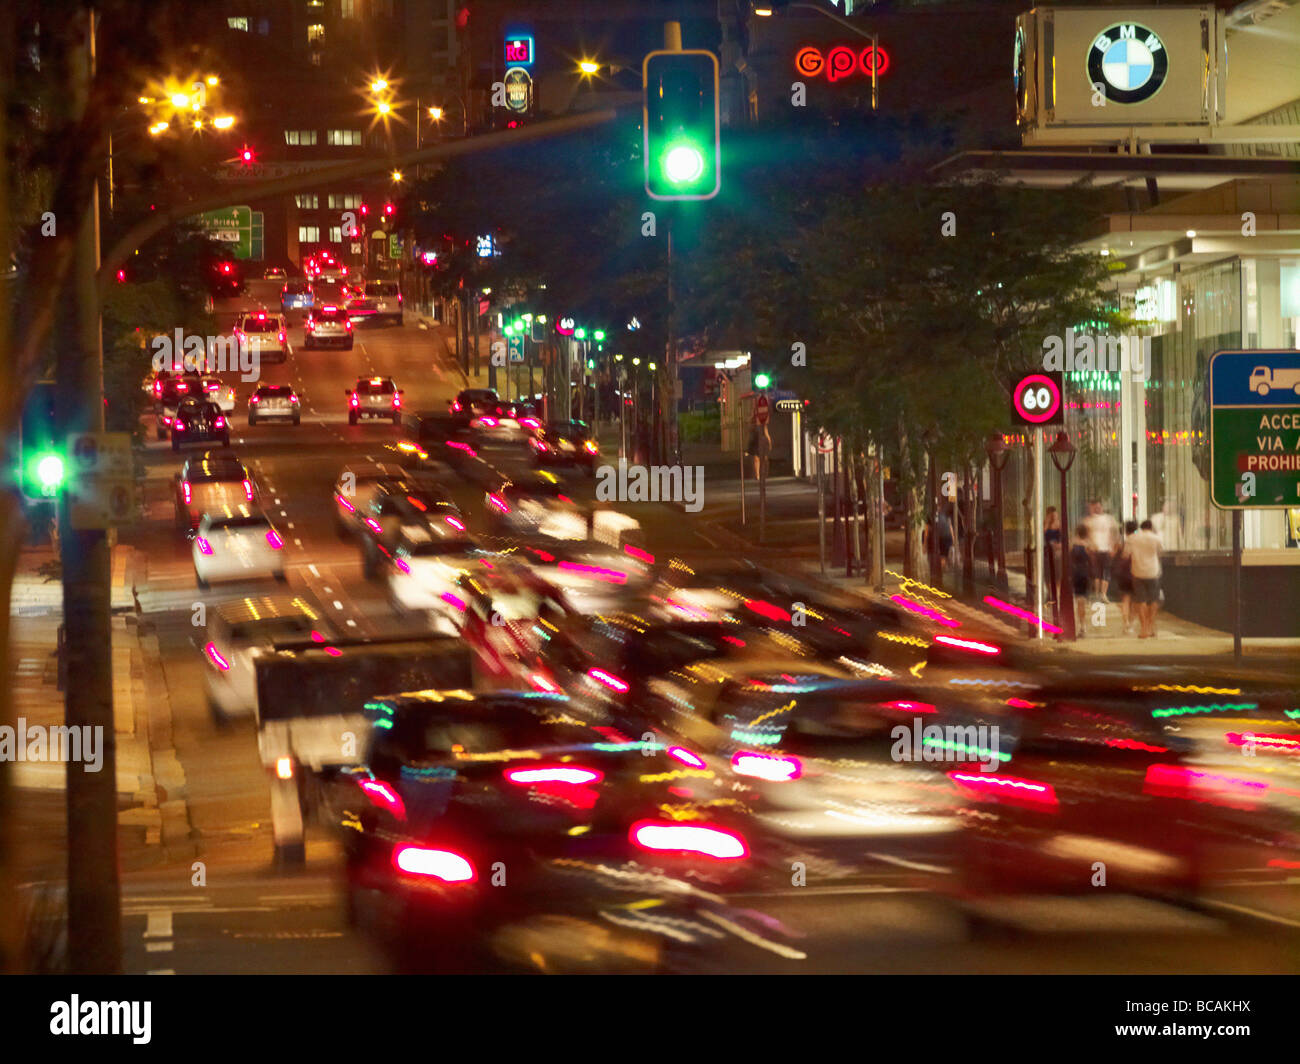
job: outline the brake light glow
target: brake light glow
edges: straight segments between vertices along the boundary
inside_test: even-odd
[[[550,693],[560,693],[560,688],[543,675],[535,672],[528,676],[528,681],[533,688],[539,691]]]
[[[644,820],[634,824],[629,833],[630,840],[640,848],[649,851],[704,855],[719,860],[737,860],[748,856],[749,851],[744,839],[738,834],[715,827]]]
[[[1295,754],[1300,754],[1300,738],[1275,734],[1233,733],[1226,733],[1225,738],[1230,745],[1241,747],[1258,747],[1263,749]]]
[[[916,713],[933,713],[937,711],[936,706],[932,704],[909,701],[892,701],[883,703],[882,704],[884,708]]]
[[[342,496],[337,494],[336,498],[340,506],[350,513],[355,513],[355,507]]]
[[[647,552],[631,545],[625,545],[624,552],[632,557],[649,564],[655,563],[655,557]]]
[[[460,883],[473,882],[476,877],[474,866],[464,855],[448,850],[443,850],[403,844],[394,850],[392,861],[396,869],[407,874],[432,877],[447,883]]]
[[[802,764],[797,758],[776,756],[741,750],[735,753],[731,761],[733,769],[737,774],[765,780],[769,782],[785,782],[799,778],[802,774]]]
[[[217,417],[214,421],[214,427],[221,428],[225,426],[225,419],[222,417]]]
[[[401,407],[401,403],[400,396],[394,394],[392,405],[396,409]]]
[[[619,571],[576,563],[561,561],[558,567],[563,570],[575,572],[596,579],[617,584],[625,584],[627,580],[627,574]]]
[[[536,768],[507,770],[504,776],[513,783],[524,785],[544,783],[557,783],[575,785],[587,784],[600,782],[604,778],[604,774],[598,770],[587,769],[574,766],[548,766]]]
[[[497,493],[490,493],[488,497],[489,504],[501,512],[506,513],[510,513],[510,508],[502,498]]]
[[[680,746],[672,746],[667,748],[666,752],[670,757],[692,768],[699,769],[706,768],[706,762],[692,751]]]
[[[213,555],[213,550],[208,540],[202,537],[196,537],[196,543],[201,553],[205,555]]]
[[[908,599],[901,595],[896,594],[889,597],[892,601],[906,609],[924,616],[938,624],[947,627],[960,627],[960,622],[948,617],[937,611],[912,600]]]
[[[289,757],[279,757],[276,762],[276,774],[278,779],[283,780],[289,780],[293,778],[293,760]]]
[[[273,550],[280,550],[283,546],[283,542],[275,530],[269,530],[265,536],[266,540]]]
[[[189,481],[183,481],[181,487],[182,488],[183,500],[186,505],[190,504],[192,500],[192,488]]]
[[[250,399],[250,404],[256,404],[260,401],[259,396],[253,395]]]
[[[629,685],[624,681],[600,668],[593,668],[588,670],[587,675],[598,682],[611,689],[620,692],[625,692],[629,690]]]
[[[286,334],[284,330],[281,330],[278,334],[278,340],[283,343],[286,339]]]
[[[499,423],[497,419],[492,417],[483,417],[479,419],[479,425],[486,427],[497,427]]]
[[[299,404],[299,397],[295,394],[290,394],[290,402],[293,404]]]
[[[599,453],[598,445],[593,441],[588,440],[584,444],[584,449],[590,454],[595,455]]]
[[[990,656],[995,656],[1001,654],[1001,649],[994,645],[974,640],[961,639],[942,635],[935,636],[935,642],[955,647],[961,649]]]
[[[747,600],[745,604],[747,608],[759,615],[768,619],[778,621],[789,621],[793,618],[790,613],[765,601],[759,600]]]
[[[394,562],[399,571],[408,574],[410,573],[410,567],[408,563],[401,559],[395,559]]]
[[[186,427],[185,423],[181,418],[176,418],[172,423],[173,429],[177,431],[184,431]]]
[[[466,611],[466,604],[464,600],[449,592],[445,592],[439,597],[444,601],[451,605],[461,612]]]
[[[1059,808],[1059,803],[1053,787],[1049,784],[1021,778],[999,775],[980,775],[955,770],[947,773],[948,777],[962,789],[978,797],[1032,804],[1053,811]]]
[[[354,407],[359,406],[359,399],[357,395],[353,394],[350,398],[350,405]]]
[[[534,418],[528,417],[519,419],[519,424],[535,429],[540,428],[540,422]]]
[[[351,331],[353,326],[350,319],[345,322],[345,326],[346,330]]]
[[[463,409],[462,404],[457,400],[453,401],[451,409],[455,412],[459,412]]]
[[[456,529],[463,532],[467,530],[465,524],[456,517],[449,516],[445,518],[447,524]]]
[[[371,518],[366,518],[365,523],[367,527],[377,535],[381,535],[383,531],[382,527],[378,522]]]
[[[407,817],[402,797],[385,781],[373,779],[362,779],[358,781],[361,789],[375,806],[391,813],[396,817],[403,820]]]
[[[204,649],[207,656],[213,665],[221,671],[229,671],[230,667],[230,663],[218,652],[213,642],[208,642]]]

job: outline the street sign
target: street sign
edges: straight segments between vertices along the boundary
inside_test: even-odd
[[[393,233],[389,235],[389,241],[388,254],[390,259],[399,259],[401,256],[401,243],[399,234]]]
[[[82,433],[68,436],[68,452],[73,468],[68,482],[70,522],[74,530],[106,529],[129,522],[133,517],[134,478],[130,435],[126,433]]]
[[[776,400],[774,406],[777,411],[786,412],[802,410],[804,406],[804,401],[800,399],[785,398]]]
[[[532,102],[532,79],[527,71],[518,66],[507,71],[503,80],[506,92],[506,105],[508,109],[516,113],[525,113],[530,110]]]
[[[754,408],[753,419],[756,424],[761,425],[767,424],[770,416],[770,406],[769,401],[766,396],[761,395],[756,398]]]
[[[1219,509],[1272,509],[1300,507],[1300,350],[1227,350],[1214,353],[1209,362],[1210,418],[1210,476],[1212,504]]]
[[[253,257],[254,219],[250,206],[242,205],[217,209],[193,216],[187,220],[211,238],[224,244],[235,258],[247,260]]]
[[[817,451],[823,454],[828,454],[834,452],[834,439],[827,433],[824,430],[819,432],[816,441]]]
[[[520,333],[507,337],[508,343],[508,361],[511,363],[522,363],[525,361],[524,338]]]
[[[1014,383],[1011,396],[1011,419],[1014,423],[1033,426],[1060,426],[1064,424],[1064,371],[1042,371],[1024,375]]]

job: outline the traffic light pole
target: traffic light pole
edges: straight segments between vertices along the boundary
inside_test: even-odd
[[[65,674],[74,679],[65,688],[65,724],[99,738],[103,755],[99,772],[87,772],[83,764],[69,760],[66,765],[68,959],[70,972],[90,974],[119,974],[121,970],[120,888],[118,875],[116,761],[113,701],[110,601],[110,554],[106,529],[73,529],[66,490],[61,500],[60,533],[63,597]],[[79,234],[72,279],[76,319],[75,342],[60,346],[56,367],[62,413],[59,422],[66,432],[103,432],[102,335],[98,286],[99,254],[99,199],[97,182],[92,185],[90,203]],[[72,97],[78,114],[86,107],[93,73],[95,15],[89,12],[84,63],[80,64]]]

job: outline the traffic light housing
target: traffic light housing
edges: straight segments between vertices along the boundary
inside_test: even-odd
[[[704,50],[649,52],[643,63],[643,110],[645,189],[653,200],[701,200],[715,197],[721,188],[720,151],[719,70],[715,54]]]
[[[64,435],[59,431],[54,383],[42,382],[34,386],[23,407],[18,454],[19,485],[23,495],[32,500],[48,500],[56,498],[63,488],[67,470]]]

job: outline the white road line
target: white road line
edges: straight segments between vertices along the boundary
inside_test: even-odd
[[[307,567],[313,576],[319,577],[320,575],[318,570],[314,564],[312,564]]]
[[[174,948],[173,943],[170,939],[165,941],[150,942],[146,942],[145,946],[148,953],[172,952]]]
[[[302,543],[301,539],[299,539],[295,538],[294,540],[295,546],[297,546],[301,547]]]
[[[348,627],[357,627],[357,622],[353,619],[348,619],[346,623]]]
[[[171,938],[173,934],[173,925],[172,912],[168,910],[160,910],[156,909],[149,911],[146,928],[144,935],[145,939]]]
[[[332,602],[335,609],[341,610],[344,608],[343,604],[337,599]]]
[[[1264,911],[1211,898],[1202,898],[1200,903],[1239,913],[1269,922],[1289,927],[1300,928],[1300,920],[1292,919]]]
[[[145,974],[149,975],[172,976],[176,974],[175,970],[169,969],[163,969],[159,970],[150,970]]]
[[[940,866],[907,860],[896,856],[869,852],[868,856],[881,862],[912,870],[941,874],[953,874],[951,869]]]
[[[324,586],[322,590],[325,593],[332,593],[332,587],[328,586]]]

